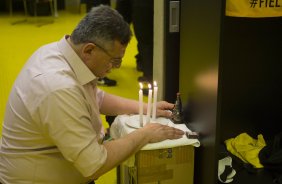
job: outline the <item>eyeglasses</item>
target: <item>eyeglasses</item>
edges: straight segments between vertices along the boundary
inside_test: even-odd
[[[106,49],[99,45],[93,42],[92,43],[94,44],[99,48],[106,54],[111,58],[110,61],[110,62],[114,68],[120,68],[122,62],[122,58],[113,57]]]

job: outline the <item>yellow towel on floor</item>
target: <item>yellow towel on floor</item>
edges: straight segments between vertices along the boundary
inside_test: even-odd
[[[251,164],[256,168],[262,168],[263,166],[260,162],[258,156],[258,155],[260,151],[266,144],[264,139],[262,135],[260,133],[258,136],[258,140],[254,139],[246,133],[243,133],[237,136],[237,137],[226,140],[225,143],[228,151],[239,158],[246,163],[250,163]]]

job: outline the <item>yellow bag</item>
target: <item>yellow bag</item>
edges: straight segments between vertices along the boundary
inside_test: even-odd
[[[281,17],[282,15],[282,0],[226,0],[226,16],[239,17],[250,17],[254,18],[271,17]]]

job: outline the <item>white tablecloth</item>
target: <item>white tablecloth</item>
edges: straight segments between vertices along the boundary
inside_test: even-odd
[[[110,133],[111,133],[111,137],[115,139],[122,137],[136,130],[136,128],[134,128],[138,122],[139,118],[139,115],[120,115],[115,118],[115,120],[111,126]],[[192,145],[196,147],[200,147],[200,143],[198,139],[188,139],[186,135],[184,134],[182,138],[173,140],[166,140],[161,142],[155,143],[151,143],[144,146],[141,150],[152,150],[159,149],[170,148],[188,145]],[[185,124],[175,124],[171,121],[169,119],[161,118],[157,118],[156,122],[159,123],[174,127],[182,130],[186,132],[191,132],[186,126]],[[143,119],[147,119],[145,117],[145,115]]]
[[[116,139],[124,136],[136,130],[137,129],[132,127],[137,127],[139,124],[139,115],[121,115],[116,117],[112,125],[110,131],[112,139]],[[151,143],[144,146],[141,150],[152,150],[170,148],[188,145],[193,145],[191,146],[200,147],[200,143],[198,139],[188,139],[186,135],[184,134],[182,138],[173,140],[165,140],[161,142],[155,143]],[[166,125],[174,127],[182,130],[186,132],[192,132],[183,124],[175,124],[171,121],[169,119],[161,118],[157,118],[156,123],[166,124]],[[124,162],[123,164],[129,167],[133,167],[135,162],[135,156],[133,155]],[[144,117],[144,121],[146,119],[145,115]]]

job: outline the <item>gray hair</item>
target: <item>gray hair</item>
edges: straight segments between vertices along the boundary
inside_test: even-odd
[[[84,43],[93,42],[100,45],[105,47],[108,44],[112,44],[115,40],[119,41],[123,45],[128,44],[131,38],[132,34],[130,29],[128,23],[124,21],[123,17],[115,10],[109,7],[110,6],[101,5],[91,9],[91,10],[80,22],[74,30],[71,35],[71,39],[74,44],[79,44]]]

